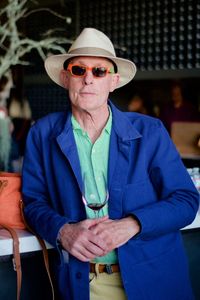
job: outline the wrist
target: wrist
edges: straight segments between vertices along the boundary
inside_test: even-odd
[[[131,226],[133,228],[134,232],[134,236],[140,233],[141,231],[141,224],[138,218],[134,215],[129,215],[127,218],[130,223],[129,226]]]

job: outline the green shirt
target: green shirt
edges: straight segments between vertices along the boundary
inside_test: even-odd
[[[82,176],[84,184],[84,197],[88,203],[94,202],[98,202],[103,203],[107,196],[107,179],[108,163],[109,151],[110,137],[112,125],[112,114],[110,109],[110,115],[108,120],[101,134],[93,145],[86,131],[84,131],[74,117],[71,118],[73,130],[78,152],[80,163]],[[86,205],[85,205],[87,217],[91,218],[104,216],[108,214],[108,203],[103,208],[96,212],[90,208]],[[117,256],[115,251],[113,251],[102,257],[97,258],[93,261],[104,263],[117,263]]]

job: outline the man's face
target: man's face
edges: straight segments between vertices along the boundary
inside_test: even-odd
[[[63,70],[61,73],[61,79],[63,83],[65,88],[68,89],[71,102],[72,106],[72,109],[79,110],[85,110],[89,112],[95,111],[104,106],[107,106],[107,103],[109,92],[112,92],[116,87],[119,80],[119,74],[106,74],[106,76],[98,78],[93,75],[92,70],[86,70],[84,76],[80,77],[74,77],[69,71]],[[113,64],[108,60],[104,58],[92,57],[76,57],[70,61],[70,63],[87,67],[100,67],[113,68]]]

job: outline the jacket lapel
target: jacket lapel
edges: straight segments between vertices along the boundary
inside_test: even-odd
[[[111,218],[118,218],[122,216],[122,196],[123,186],[127,183],[127,178],[129,165],[130,155],[134,155],[131,151],[131,146],[137,138],[141,138],[141,134],[135,129],[125,114],[116,109],[110,102],[109,104],[111,107],[113,115],[113,122],[111,135],[110,146],[109,160],[108,171],[108,178],[109,200],[109,214]]]
[[[115,108],[116,107],[109,102],[113,115],[113,121],[111,133],[110,146],[109,158],[108,167],[108,179],[109,201],[109,214],[111,218],[117,218],[121,217],[122,213],[122,188],[126,183],[127,179],[130,155],[134,155],[131,151],[131,145],[136,139],[141,138],[141,134],[136,130],[124,113]],[[59,146],[61,150],[69,162],[76,178],[81,192],[82,188],[82,180],[80,164],[76,145],[73,133],[71,122],[71,113],[69,113],[64,127],[62,131],[57,135],[56,139]]]
[[[71,124],[71,114],[68,114],[67,119],[67,121],[63,130],[57,137],[56,139],[59,146],[61,150],[65,156],[68,160],[70,164],[78,183],[80,190],[82,190],[82,180],[80,164],[76,145],[75,141]]]

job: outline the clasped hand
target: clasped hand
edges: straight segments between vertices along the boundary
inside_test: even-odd
[[[134,218],[130,216],[119,220],[112,220],[105,216],[105,217],[94,219],[87,219],[83,221],[79,222],[75,224],[66,224],[61,228],[60,233],[60,241],[63,248],[74,256],[78,259],[85,262],[104,255],[113,250],[124,244],[131,238],[138,233],[140,229],[140,225]]]

